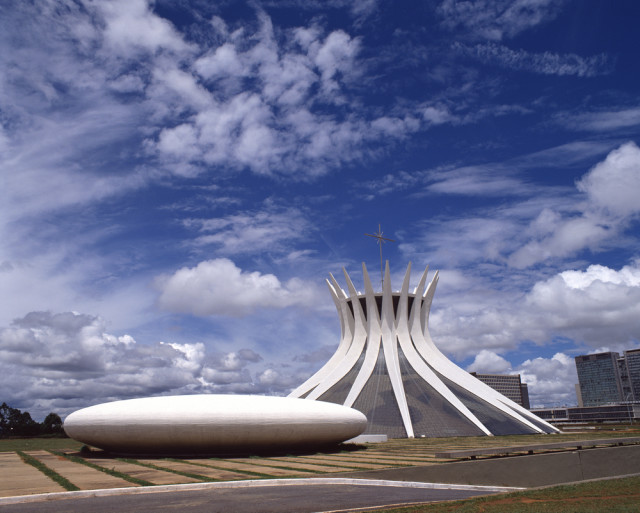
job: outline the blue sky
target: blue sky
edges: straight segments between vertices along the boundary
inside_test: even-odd
[[[209,392],[285,394],[322,365],[337,346],[340,324],[324,282],[330,271],[340,280],[342,266],[362,288],[361,261],[375,274],[380,259],[375,241],[363,234],[381,230],[396,242],[383,246],[397,289],[409,261],[416,281],[426,265],[442,274],[431,313],[431,333],[438,347],[468,371],[523,373],[535,405],[575,404],[575,354],[638,347],[640,332],[640,148],[640,73],[637,63],[639,5],[633,0],[357,1],[123,1],[3,1],[0,15],[0,399],[40,417],[114,399],[161,394]]]

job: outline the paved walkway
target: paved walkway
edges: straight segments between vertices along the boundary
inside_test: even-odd
[[[24,463],[18,454],[14,453],[0,453],[0,497],[57,492],[64,492],[64,488],[50,479],[44,474],[32,466]]]
[[[49,468],[68,479],[72,483],[81,483],[80,488],[85,489],[121,488],[135,485],[129,481],[118,477],[113,476],[87,466],[75,463],[61,456],[42,450],[40,451],[27,451],[26,454],[34,457]]]

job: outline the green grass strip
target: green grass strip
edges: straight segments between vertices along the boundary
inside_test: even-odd
[[[91,468],[105,473],[112,476],[117,477],[137,485],[144,486],[155,486],[155,484],[148,481],[133,477],[127,474],[95,464],[81,457],[74,455],[65,453],[61,451],[53,451],[52,449],[51,453],[61,456],[75,463],[81,464]]]
[[[67,479],[40,461],[34,457],[21,451],[15,451],[25,463],[31,465],[68,491],[76,491],[81,489]]]
[[[142,462],[138,460],[126,458],[116,458],[121,461],[141,466],[155,470],[167,472],[182,476],[187,477],[205,482],[215,482],[220,480],[203,475],[199,474],[180,471],[166,467],[155,465],[150,463]],[[171,459],[167,459],[168,461],[172,461]]]

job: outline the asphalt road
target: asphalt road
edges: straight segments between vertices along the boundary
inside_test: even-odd
[[[301,483],[282,486],[255,486],[240,488],[225,488],[191,489],[180,487],[167,491],[91,497],[74,497],[62,499],[12,504],[0,504],[0,513],[112,513],[119,510],[131,513],[152,513],[165,512],[198,513],[232,512],[237,513],[294,513],[344,511],[362,508],[462,499],[492,493],[486,490],[473,490],[418,488],[380,485],[330,484],[310,485]]]

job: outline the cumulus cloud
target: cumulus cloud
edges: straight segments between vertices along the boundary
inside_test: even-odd
[[[532,165],[530,156],[518,159],[512,163],[499,163],[448,169],[429,170],[413,177],[413,181],[425,184],[428,194],[441,193],[505,198],[503,204],[485,211],[480,209],[473,215],[424,222],[425,238],[401,245],[402,251],[416,255],[428,248],[429,261],[443,261],[450,265],[465,265],[480,261],[501,265],[506,264],[513,269],[523,269],[576,256],[586,250],[596,253],[620,245],[620,236],[637,220],[640,209],[635,202],[634,192],[640,188],[640,149],[631,140],[610,151],[602,161],[594,166],[577,181],[575,188],[561,187],[540,189],[524,180],[518,170]],[[574,161],[576,152],[582,153],[583,144],[555,148],[535,159],[543,162],[553,155]],[[607,147],[600,145],[599,152]]]
[[[327,31],[318,24],[275,30],[268,15],[257,9],[256,20],[241,27],[227,25],[220,17],[210,20],[210,37],[194,42],[144,0],[81,4],[44,1],[35,6],[16,1],[4,4],[0,18],[1,45],[11,50],[0,54],[0,102],[5,106],[0,134],[0,169],[6,169],[6,182],[0,193],[3,224],[78,206],[90,205],[139,189],[169,174],[189,177],[206,172],[214,173],[245,169],[264,174],[284,174],[306,179],[368,156],[369,142],[400,138],[417,127],[403,116],[378,115],[351,101],[362,77],[361,40],[343,30]],[[152,166],[138,166],[141,156],[154,161]]]
[[[536,312],[550,329],[585,343],[594,348],[606,344],[618,347],[628,347],[636,344],[640,337],[640,269],[637,261],[617,271],[601,265],[591,265],[584,271],[572,270],[562,272],[552,278],[535,284],[526,298],[526,309]]]
[[[42,417],[51,411],[63,414],[88,405],[112,400],[161,394],[202,393],[265,393],[273,388],[273,383],[262,384],[260,378],[254,382],[248,366],[261,362],[263,357],[251,349],[240,349],[234,352],[217,354],[211,353],[202,342],[192,343],[159,342],[150,345],[140,344],[128,334],[117,336],[109,333],[102,318],[90,315],[72,312],[32,312],[0,330],[0,385],[6,402],[29,411],[36,417]]]
[[[625,217],[640,213],[640,205],[637,200],[637,193],[640,189],[640,148],[633,142],[628,142],[610,153],[605,160],[593,167],[577,184],[578,190],[586,193],[593,207],[605,209],[606,211],[615,215]]]
[[[629,142],[610,152],[606,159],[595,166],[577,183],[577,189],[586,195],[586,201],[574,204],[574,211],[564,215],[550,209],[542,210],[536,219],[531,222],[527,234],[531,239],[509,256],[509,263],[515,267],[527,267],[550,258],[566,257],[575,254],[584,249],[596,251],[621,232],[640,210],[634,199],[634,192],[640,185],[640,150],[633,142]]]
[[[494,374],[520,374],[522,383],[527,383],[531,407],[541,407],[557,405],[566,405],[571,406],[577,403],[574,386],[577,381],[577,376],[574,359],[563,353],[556,353],[550,358],[540,357],[526,360],[518,365],[514,365],[494,351],[482,349],[476,356],[473,362],[466,369],[471,372]]]
[[[272,368],[268,368],[257,376],[257,380],[263,388],[272,393],[277,393],[281,394],[284,390],[291,389],[300,384],[300,381],[296,379],[296,377],[292,375],[290,371],[285,373]]]
[[[236,266],[231,260],[222,258],[201,262],[196,267],[179,269],[173,275],[160,277],[157,282],[161,293],[157,303],[165,310],[202,316],[216,315],[229,316],[245,316],[258,309],[269,308],[283,308],[294,305],[299,306],[311,306],[315,304],[316,291],[314,286],[299,279],[291,279],[283,284],[275,275],[256,272],[246,272]]]
[[[511,365],[507,360],[495,353],[495,352],[483,349],[476,356],[474,360],[466,369],[470,372],[497,374],[508,374],[512,372]]]
[[[521,375],[521,380],[528,385],[531,407],[545,407],[560,405],[573,406],[577,404],[577,399],[574,386],[578,381],[574,358],[562,353],[557,353],[551,358],[544,358],[540,357],[525,361],[514,370]]]
[[[234,31],[220,17],[211,21],[219,43],[206,50],[193,62],[189,71],[182,71],[182,100],[199,98],[189,103],[190,116],[179,115],[180,120],[161,130],[156,137],[147,140],[147,147],[168,168],[184,174],[194,174],[209,166],[225,166],[229,169],[248,169],[261,174],[287,173],[302,178],[325,172],[330,167],[363,157],[363,143],[389,135],[375,118],[364,115],[337,115],[332,105],[345,105],[346,112],[352,109],[347,103],[350,92],[350,86],[361,73],[359,61],[360,41],[340,29],[327,34],[317,25],[276,32],[269,17],[263,12],[257,11],[258,25],[252,33],[249,27]],[[158,77],[155,92],[158,98],[175,96],[176,87],[168,83],[168,75],[164,70]]]
[[[123,57],[130,59],[138,56],[139,52],[155,53],[160,50],[181,53],[189,50],[189,46],[168,21],[156,15],[149,8],[147,0],[117,0],[111,2],[99,3],[94,6],[102,16],[105,24],[102,34],[106,45],[115,50]]]
[[[499,282],[492,282],[490,277],[478,277],[468,280],[462,297],[459,290],[451,292],[445,290],[440,305],[435,304],[430,325],[435,341],[448,351],[460,356],[474,355],[484,349],[496,351],[514,350],[521,341],[528,340],[541,344],[550,343],[556,336],[574,340],[587,350],[607,345],[618,350],[635,345],[640,337],[640,264],[635,261],[618,270],[599,265],[592,265],[583,270],[563,271],[534,283],[525,295],[510,293],[511,284],[507,282],[500,294],[487,294],[487,290],[497,286]]]

